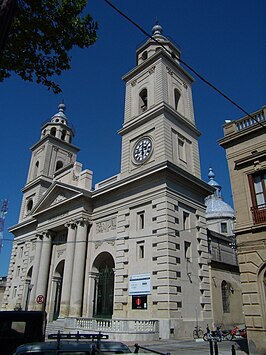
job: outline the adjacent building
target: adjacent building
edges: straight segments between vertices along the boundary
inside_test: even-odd
[[[247,324],[250,354],[266,354],[266,147],[266,108],[264,107],[250,115],[234,121],[230,121],[224,125],[224,137],[220,140],[220,144],[226,151],[231,181],[236,217],[236,229],[237,249],[241,278],[243,301],[246,326]]]
[[[206,209],[206,220],[207,226],[208,246],[210,258],[209,270],[210,274],[210,280],[213,317],[213,323],[214,327],[220,327],[223,329],[231,329],[236,325],[244,327],[244,319],[242,301],[242,296],[240,280],[240,276],[235,245],[235,237],[234,233],[235,215],[233,208],[223,200],[221,192],[222,187],[215,179],[215,175],[212,168],[209,168],[208,176],[209,180],[208,184],[215,188],[215,192],[205,199]]]

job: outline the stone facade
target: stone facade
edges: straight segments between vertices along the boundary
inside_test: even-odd
[[[209,270],[209,260],[204,198],[213,192],[213,188],[201,179],[198,145],[199,132],[195,126],[191,88],[193,79],[179,64],[180,51],[162,35],[162,28],[158,25],[153,28],[154,40],[150,39],[137,50],[137,66],[124,76],[126,87],[125,122],[119,133],[122,137],[121,173],[98,183],[92,188],[92,171],[83,169],[76,159],[78,148],[71,143],[74,135],[66,117],[64,104],[59,106],[59,110],[42,129],[41,138],[32,148],[32,155],[27,182],[24,188],[20,215],[18,224],[10,228],[14,239],[3,309],[12,309],[19,303],[23,309],[47,310],[49,321],[68,317],[67,324],[84,329],[98,319],[105,319],[101,324],[112,324],[113,335],[128,321],[123,339],[134,339],[129,329],[134,322],[135,336],[141,334],[145,338],[150,330],[162,338],[191,338],[193,330],[197,323],[203,327],[212,322]]]
[[[220,141],[221,146],[225,148],[229,168],[236,214],[236,233],[238,258],[241,276],[242,291],[245,317],[248,333],[249,346],[250,354],[266,354],[266,304],[265,300],[266,296],[265,282],[266,276],[266,219],[266,153],[265,146],[266,132],[265,128],[266,122],[266,111],[265,107],[247,117],[234,121],[228,123],[224,125],[224,137]]]

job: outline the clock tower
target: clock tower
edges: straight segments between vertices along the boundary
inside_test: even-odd
[[[123,127],[119,132],[122,137],[121,177],[124,177],[146,169],[154,165],[167,161],[177,165],[196,177],[200,177],[200,170],[198,146],[198,138],[200,134],[195,125],[193,108],[191,86],[194,78],[180,66],[179,60],[181,53],[179,47],[163,35],[162,27],[157,24],[152,29],[152,38],[138,48],[136,55],[138,65],[123,77],[126,84],[126,92],[124,122]]]
[[[74,132],[73,128],[71,127],[65,114],[65,105],[61,103],[58,107],[58,112],[52,116],[50,120],[43,125],[41,129],[41,136],[38,142],[31,147],[32,155],[27,178],[26,184],[22,190],[23,196],[19,220],[19,222],[23,221],[29,217],[34,207],[52,183],[55,174],[68,166],[68,167],[76,161],[77,152],[79,151],[79,148],[75,147],[72,143]]]

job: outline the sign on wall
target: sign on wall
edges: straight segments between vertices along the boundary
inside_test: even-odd
[[[148,273],[144,274],[132,275],[129,277],[129,295],[144,295],[151,294],[151,286],[150,273]]]
[[[132,309],[147,309],[147,295],[143,295],[141,296],[132,296]]]

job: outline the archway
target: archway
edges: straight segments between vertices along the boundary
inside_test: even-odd
[[[113,313],[113,308],[114,286],[114,261],[112,256],[109,253],[105,252],[98,255],[94,262],[94,267],[97,271],[95,274],[95,282],[93,306],[93,316],[99,318],[111,318]]]
[[[60,261],[55,270],[53,278],[53,320],[56,320],[59,316],[60,312],[61,294],[62,290],[62,286],[64,267],[64,260],[63,260],[61,261]]]

